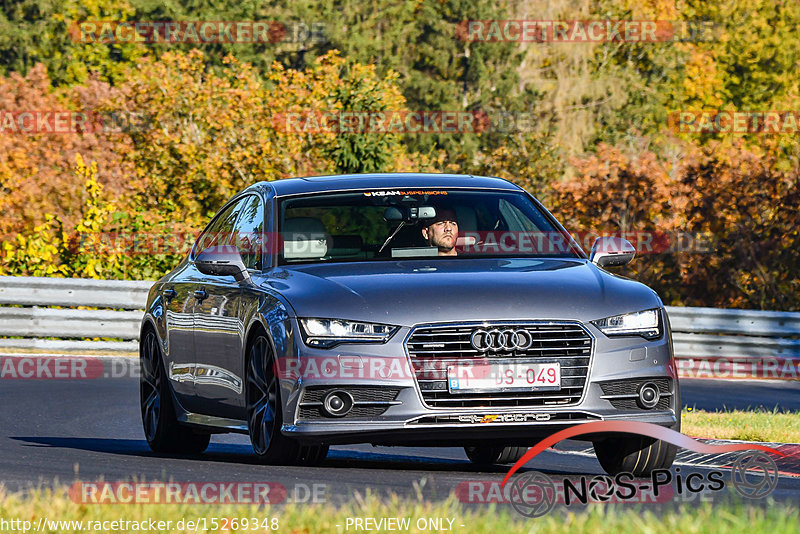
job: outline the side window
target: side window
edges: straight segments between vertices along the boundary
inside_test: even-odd
[[[247,268],[261,270],[263,266],[262,258],[264,254],[262,250],[264,234],[264,217],[263,204],[257,195],[251,195],[243,198],[244,204],[232,233],[230,244],[237,246]]]
[[[193,256],[212,246],[223,245],[229,244],[232,231],[239,212],[245,201],[249,200],[249,196],[229,206],[216,216],[203,232],[194,245],[192,252]]]
[[[504,199],[499,200],[499,210],[504,219],[509,230],[520,232],[536,232],[539,230],[530,219],[515,206]]]

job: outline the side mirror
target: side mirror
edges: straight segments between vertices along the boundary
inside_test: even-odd
[[[592,247],[590,255],[590,261],[601,267],[625,265],[632,261],[635,255],[635,249],[631,243],[625,239],[611,236],[597,238]]]
[[[195,257],[195,264],[200,272],[207,275],[218,276],[233,276],[237,282],[250,282],[250,277],[242,258],[236,246],[224,245],[222,246],[212,246],[205,249]]]

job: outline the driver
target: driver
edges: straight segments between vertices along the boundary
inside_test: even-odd
[[[458,236],[458,224],[456,214],[454,210],[447,208],[442,209],[437,209],[437,214],[430,224],[426,227],[422,228],[422,235],[429,245],[438,247],[438,256],[457,256],[456,244]]]

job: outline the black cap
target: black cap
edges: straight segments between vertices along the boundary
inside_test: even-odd
[[[458,222],[456,213],[454,209],[446,207],[436,207],[436,215],[434,218],[427,221],[427,225],[431,225],[437,223],[437,222],[448,221]]]

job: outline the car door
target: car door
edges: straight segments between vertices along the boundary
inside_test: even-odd
[[[197,301],[195,312],[195,350],[197,361],[195,388],[203,413],[220,417],[236,418],[241,416],[243,405],[244,369],[241,356],[245,336],[243,318],[247,298],[252,298],[253,292],[247,290],[231,276],[205,276],[202,286],[205,296]],[[236,222],[232,226],[225,244],[237,246],[246,266],[253,274],[261,269],[260,245],[263,240],[264,219],[263,204],[258,194],[250,194],[239,199],[234,210],[237,214]]]
[[[195,394],[194,380],[195,358],[194,336],[195,288],[202,276],[191,261],[187,261],[162,288],[162,294],[166,310],[165,316],[167,337],[166,358],[166,372],[179,403],[187,410],[192,405]]]
[[[207,247],[226,243],[220,242],[229,239],[231,229],[238,214],[235,203],[227,206],[216,215],[203,231],[193,246],[190,257],[180,272],[168,283],[164,287],[169,293],[164,297],[170,297],[168,307],[168,320],[172,316],[171,326],[169,327],[170,353],[167,372],[176,395],[184,408],[189,412],[200,413],[203,405],[196,393],[196,382],[198,357],[196,347],[196,327],[199,302],[203,301],[205,283],[208,277],[198,271],[192,258]]]

